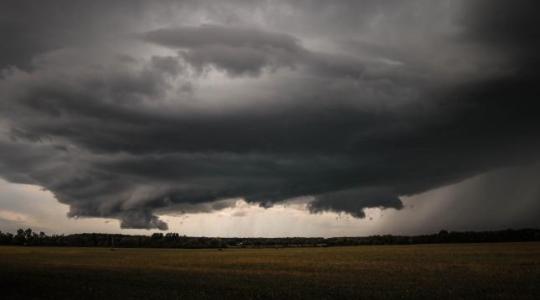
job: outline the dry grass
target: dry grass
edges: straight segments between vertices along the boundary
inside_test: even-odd
[[[424,245],[404,246],[372,246],[325,248],[205,250],[140,249],[70,248],[46,248],[0,247],[0,276],[3,299],[18,298],[33,298],[150,299],[204,299],[227,298],[270,299],[401,298],[507,298],[540,299],[540,243],[509,243],[503,244]]]

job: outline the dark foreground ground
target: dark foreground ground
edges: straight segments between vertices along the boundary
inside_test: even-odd
[[[443,298],[540,299],[540,243],[416,245],[400,246],[369,246],[325,248],[202,250],[132,249],[74,248],[0,247],[0,299],[235,299],[328,299],[421,298],[430,299]]]

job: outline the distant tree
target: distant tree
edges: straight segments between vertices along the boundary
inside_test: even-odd
[[[36,233],[29,229],[18,229],[15,235],[8,233],[0,232],[0,245],[19,245],[38,246],[42,245],[53,246],[107,247],[114,245],[114,247],[142,247],[165,248],[203,248],[250,247],[298,247],[315,246],[319,247],[338,246],[397,244],[453,243],[484,242],[501,242],[540,241],[540,230],[534,229],[509,230],[476,232],[450,232],[443,230],[436,234],[412,236],[379,235],[362,237],[312,238],[302,238],[298,237],[288,238],[217,238],[180,236],[176,233],[155,233],[150,236],[140,235],[135,236],[116,234],[87,234],[55,235],[47,236],[44,232]]]
[[[163,234],[161,233],[156,233],[152,234],[151,238],[154,240],[159,240],[163,239]]]
[[[18,229],[15,236],[13,240],[14,244],[19,245],[24,245],[26,241],[25,235],[25,231],[22,229]]]

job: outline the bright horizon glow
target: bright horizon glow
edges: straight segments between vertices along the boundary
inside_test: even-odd
[[[150,235],[155,232],[174,232],[189,236],[232,237],[293,237],[297,236],[314,237],[359,236],[382,234],[415,234],[432,233],[442,229],[454,230],[489,229],[489,222],[484,227],[472,228],[470,219],[457,224],[452,224],[453,216],[440,217],[440,210],[459,215],[461,210],[467,210],[467,206],[455,204],[456,191],[475,184],[482,177],[471,179],[455,185],[442,188],[411,197],[401,197],[405,207],[401,210],[371,208],[365,209],[366,219],[356,219],[347,214],[328,212],[312,214],[307,211],[307,204],[300,202],[277,204],[269,208],[264,208],[238,199],[233,206],[217,211],[202,213],[189,213],[181,215],[158,214],[170,226],[167,231],[136,229],[121,229],[119,220],[113,219],[91,218],[68,218],[67,213],[69,209],[67,205],[59,203],[50,192],[33,185],[15,184],[0,180],[0,188],[3,192],[0,211],[0,228],[4,231],[14,232],[17,228],[31,228],[36,231],[43,231],[49,234],[66,234],[88,232],[134,234]]]

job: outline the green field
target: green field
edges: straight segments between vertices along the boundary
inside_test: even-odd
[[[65,248],[13,247],[0,247],[0,299],[220,299],[229,298],[252,299],[297,299],[420,298],[500,298],[540,299],[540,243],[508,243],[504,244],[464,244],[393,246],[368,246],[328,248],[252,249],[198,250],[152,249]]]

